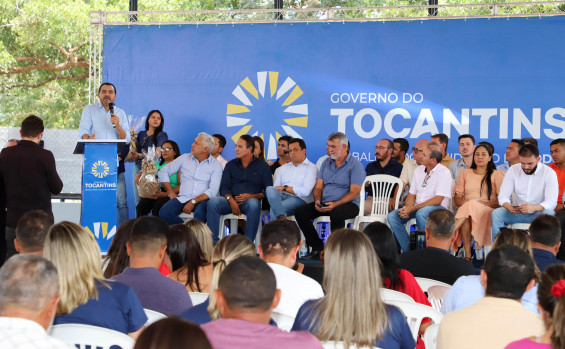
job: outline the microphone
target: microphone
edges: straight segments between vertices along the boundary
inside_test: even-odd
[[[109,110],[112,115],[114,112],[114,103],[110,102],[112,103],[109,103]],[[112,123],[113,128],[115,128],[117,127],[113,124]]]
[[[286,154],[284,155],[289,154],[289,150],[284,150],[283,153]]]

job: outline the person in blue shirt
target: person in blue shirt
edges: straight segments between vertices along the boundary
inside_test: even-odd
[[[391,349],[414,349],[416,343],[404,316],[396,307],[384,304],[381,298],[380,288],[382,284],[378,258],[368,237],[362,232],[351,229],[340,229],[332,233],[327,241],[324,258],[324,287],[327,294],[322,298],[304,303],[299,310],[291,331],[307,330],[314,334],[320,341],[343,341],[347,346],[352,345],[359,347],[377,347]]]
[[[324,246],[311,221],[320,216],[329,216],[331,223],[331,231],[345,227],[345,220],[353,218],[359,214],[359,204],[361,187],[365,179],[365,170],[360,162],[349,153],[347,136],[340,132],[334,132],[327,139],[327,148],[329,156],[321,165],[313,191],[314,202],[298,207],[295,211],[295,218],[306,239],[306,243],[312,248],[312,252],[302,259],[319,259]]]
[[[529,228],[529,231],[534,261],[541,272],[544,272],[549,265],[565,263],[565,262],[556,258],[556,254],[558,253],[561,243],[561,230],[559,220],[557,217],[550,215],[543,214],[536,217],[532,222]]]
[[[100,267],[100,251],[93,235],[79,225],[71,222],[64,221],[51,226],[46,238],[43,252],[46,259],[50,260],[58,270],[60,286],[60,300],[58,304],[54,325],[70,323],[91,325],[110,329],[127,334],[135,340],[147,322],[147,317],[141,304],[133,289],[122,283],[105,280]]]
[[[236,144],[236,158],[227,163],[222,175],[220,187],[220,196],[211,198],[208,202],[206,218],[206,222],[213,233],[213,240],[219,241],[220,215],[232,214],[237,215],[246,214],[246,222],[245,236],[254,242],[258,227],[261,213],[261,200],[265,198],[265,189],[273,184],[271,169],[265,161],[256,158],[252,155],[255,147],[253,138],[249,135],[241,135]]]
[[[117,96],[117,91],[114,85],[108,82],[104,82],[99,88],[98,93],[99,102],[88,105],[83,111],[79,128],[79,136],[83,139],[96,139],[100,140],[109,139],[125,139],[128,145],[130,141],[129,123],[124,111],[116,106],[112,106],[114,110],[111,114],[110,107],[110,103],[113,104]],[[117,180],[117,196],[118,226],[128,219],[128,214],[127,197],[125,179],[125,168],[123,162],[127,153],[127,146],[125,146],[119,157],[119,164]]]

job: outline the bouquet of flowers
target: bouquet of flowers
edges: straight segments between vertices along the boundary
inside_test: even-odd
[[[155,150],[155,146],[149,147],[147,152],[144,152],[144,158],[142,162],[141,175],[139,182],[138,188],[139,196],[143,198],[151,198],[151,196],[159,191],[160,185],[157,175],[158,170],[155,164],[159,157]]]
[[[131,138],[129,146],[129,152],[124,161],[134,161],[133,154],[138,152],[137,145],[137,137],[139,132],[144,125],[145,117],[136,117],[132,115],[127,116],[129,122],[130,128],[130,132]]]

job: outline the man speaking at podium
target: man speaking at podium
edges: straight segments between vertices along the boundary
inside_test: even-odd
[[[130,140],[129,124],[124,111],[113,105],[117,95],[115,86],[112,83],[106,82],[99,87],[98,94],[99,102],[94,103],[86,106],[82,114],[81,121],[79,127],[79,136],[83,139],[96,139],[100,140],[113,139],[125,139],[128,144]],[[123,160],[127,153],[123,154],[128,147],[124,147],[124,150],[119,158],[119,162],[117,180],[117,198],[118,226],[128,219],[128,213],[126,187],[125,180],[125,169]]]

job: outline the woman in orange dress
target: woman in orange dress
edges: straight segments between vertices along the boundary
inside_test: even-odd
[[[455,187],[454,204],[458,209],[456,215],[456,230],[459,229],[459,235],[462,240],[466,259],[471,260],[472,253],[471,246],[472,236],[476,240],[477,248],[491,244],[491,213],[493,209],[499,207],[498,200],[498,195],[504,176],[503,172],[496,170],[496,166],[492,158],[493,153],[490,147],[484,144],[479,144],[474,151],[472,164],[470,169],[462,170],[459,174]]]

